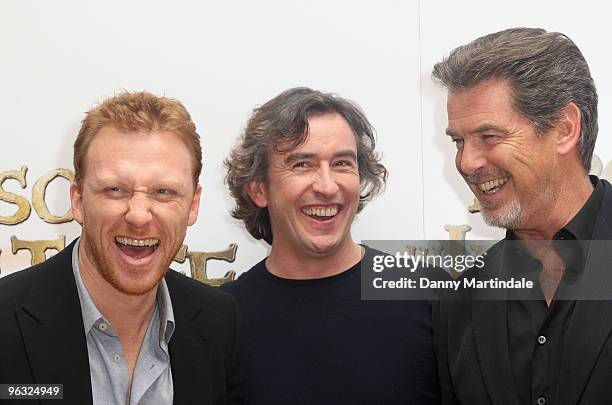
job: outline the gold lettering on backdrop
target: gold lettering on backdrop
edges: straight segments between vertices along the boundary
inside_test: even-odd
[[[189,260],[191,275],[191,277],[211,286],[219,286],[235,279],[236,272],[232,270],[228,271],[222,278],[208,278],[206,267],[208,260],[221,260],[232,263],[236,258],[237,245],[232,243],[226,250],[217,252],[194,252],[187,250],[185,256]]]
[[[480,212],[480,208],[481,209],[479,201],[475,198],[474,199],[472,205],[471,205],[468,207],[468,211],[471,213],[475,213]]]
[[[46,190],[48,186],[55,178],[60,177],[72,182],[74,178],[74,173],[67,169],[58,168],[50,171],[37,180],[32,191],[32,204],[38,216],[46,222],[54,224],[69,222],[73,219],[71,210],[70,209],[62,216],[53,215],[49,210],[45,200]]]
[[[465,240],[465,235],[472,229],[470,225],[465,224],[461,225],[455,225],[447,224],[443,227],[449,234],[449,240]]]
[[[27,199],[16,194],[5,191],[2,186],[7,179],[13,179],[18,180],[21,188],[25,188],[27,185],[26,180],[27,166],[23,165],[19,171],[8,171],[0,172],[0,200],[17,205],[18,209],[13,216],[0,216],[0,224],[7,225],[15,225],[27,220],[31,212],[31,207]]]
[[[181,247],[175,256],[175,257],[173,260],[179,263],[184,263],[184,262],[186,259],[187,245],[182,245]]]
[[[444,228],[449,234],[449,240],[465,241],[465,235],[472,229],[470,225],[465,224],[459,225],[446,224]],[[461,243],[453,243],[449,245],[450,250],[449,254],[455,257],[462,255],[465,255],[465,246]],[[451,271],[454,277],[458,276],[461,273],[453,268]]]
[[[14,234],[11,238],[11,243],[12,253],[15,254],[20,250],[28,250],[31,255],[31,266],[42,262],[46,260],[45,253],[46,250],[53,249],[60,251],[65,248],[65,235],[60,235],[58,239],[52,240],[45,240],[27,241],[18,239]]]
[[[484,254],[492,245],[480,243],[469,243],[468,246],[470,250],[474,255],[479,256]]]

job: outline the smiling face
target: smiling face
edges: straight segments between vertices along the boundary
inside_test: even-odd
[[[80,252],[82,262],[90,265],[113,287],[124,294],[137,295],[145,294],[157,286],[184,240],[187,226],[196,222],[199,206],[201,188],[193,184],[192,158],[185,144],[173,133],[122,133],[111,127],[103,127],[90,144],[86,157],[86,169],[80,187],[73,183],[71,187],[72,210],[75,220],[83,225]]]
[[[260,182],[250,183],[248,189],[249,194],[254,203],[261,208],[267,207],[269,213],[273,237],[272,249],[300,258],[315,257],[327,257],[341,251],[347,251],[350,246],[354,245],[350,233],[351,225],[356,214],[359,201],[360,183],[357,160],[357,149],[355,135],[345,119],[337,113],[329,113],[308,118],[309,130],[307,141],[295,149],[285,153],[269,151],[269,167],[265,184]]]
[[[515,110],[512,104],[511,88],[506,80],[492,79],[465,90],[450,92],[447,105],[448,113],[448,134],[457,145],[456,167],[480,202],[483,217],[489,225],[516,230],[528,224],[534,225],[544,219],[558,196],[561,172],[558,166],[555,144],[555,137],[550,134],[538,136],[529,120]]]

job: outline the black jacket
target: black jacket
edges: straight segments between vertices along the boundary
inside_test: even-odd
[[[442,299],[434,305],[434,343],[441,383],[443,403],[477,405],[496,404],[519,405],[512,373],[507,328],[506,302],[502,299],[489,300],[490,290],[462,291],[463,299]],[[596,242],[591,244],[580,289],[571,321],[566,332],[563,349],[558,354],[561,358],[558,383],[554,390],[554,397],[545,402],[557,405],[583,404],[588,405],[609,404],[612,397],[612,242]],[[592,240],[607,241],[612,240],[612,186],[608,182],[601,180],[604,184],[604,196],[596,220]],[[495,278],[502,267],[499,254],[486,267],[487,275]]]
[[[63,384],[64,401],[48,400],[34,403],[56,404],[61,403],[80,405],[93,404],[86,339],[79,300],[71,262],[74,242],[64,250],[42,263],[0,279],[0,383],[48,383]],[[229,295],[171,270],[165,276],[171,298],[175,319],[175,331],[169,344],[175,404],[212,404],[241,403],[241,383],[239,361],[237,305]],[[19,401],[25,404],[31,401]]]

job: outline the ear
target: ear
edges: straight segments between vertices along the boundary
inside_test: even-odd
[[[581,126],[581,112],[575,103],[571,102],[563,108],[558,122],[556,126],[557,131],[556,140],[555,139],[557,152],[561,155],[566,155],[575,150],[580,138]]]
[[[262,181],[258,180],[252,180],[247,183],[244,187],[246,192],[256,206],[260,208],[264,208],[268,206],[268,199],[266,190],[265,185]]]
[[[72,181],[70,187],[70,191],[71,209],[73,217],[75,221],[82,225],[83,223],[83,199],[81,191],[79,187],[75,181]]]
[[[196,221],[198,216],[201,198],[202,186],[198,183],[195,190],[194,195],[189,212],[188,222],[187,225],[189,226],[193,225]]]

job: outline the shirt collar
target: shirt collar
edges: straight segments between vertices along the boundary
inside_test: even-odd
[[[566,233],[569,233],[575,240],[591,240],[598,213],[600,209],[604,194],[603,183],[594,176],[590,176],[590,180],[594,187],[594,190],[584,205],[572,220],[555,235],[555,239],[560,238]]]
[[[81,275],[79,265],[79,260],[80,238],[78,238],[74,246],[72,254],[72,261],[73,275],[75,279],[81,307],[83,322],[86,335],[98,321],[103,320],[108,323],[95,305],[89,293],[84,285]],[[168,344],[175,330],[175,320],[170,295],[165,279],[163,277],[157,291],[156,305],[160,313],[160,329],[159,334],[160,340]]]
[[[604,195],[604,184],[594,176],[590,176],[590,180],[595,188],[583,206],[573,218],[553,236],[553,244],[558,253],[560,254],[571,272],[582,272],[587,259],[590,244],[598,213],[601,207]],[[516,238],[515,233],[509,230],[506,233],[506,239],[511,242],[504,245],[504,250],[509,253],[508,259],[512,262],[513,267],[523,268],[529,270],[539,270],[542,264],[537,261],[528,253],[524,249]]]
[[[570,221],[554,235],[554,239],[561,239],[590,240],[595,226],[597,215],[601,206],[604,194],[604,190],[603,183],[595,176],[590,176],[590,180],[595,189],[589,197],[584,205]],[[507,230],[506,235],[506,239],[511,240],[517,240],[513,231]]]
[[[160,318],[161,322],[160,335],[160,341],[163,339],[168,345],[175,329],[175,321],[171,299],[165,278],[162,278],[158,288],[157,297],[158,303],[160,310]]]

